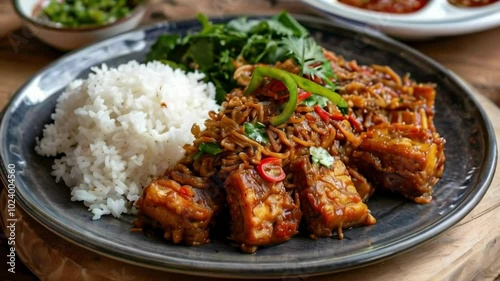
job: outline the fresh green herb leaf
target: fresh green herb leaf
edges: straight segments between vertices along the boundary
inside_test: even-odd
[[[304,75],[307,70],[306,68],[323,61],[325,59],[321,49],[311,37],[307,38],[289,37],[284,37],[281,42],[288,50],[291,57],[294,58]]]
[[[225,94],[237,86],[236,82],[233,78],[235,61],[242,58],[248,63],[253,64],[261,63],[268,64],[273,64],[278,61],[285,61],[289,50],[279,42],[285,37],[295,37],[300,38],[308,36],[307,30],[303,27],[285,11],[269,19],[251,19],[240,17],[225,23],[211,23],[207,16],[202,14],[198,15],[198,20],[202,26],[201,31],[188,34],[182,37],[175,35],[162,35],[152,46],[147,55],[147,61],[158,60],[166,63],[174,67],[179,66],[188,71],[198,70],[206,74],[205,81],[210,81],[215,85],[217,103],[222,103],[225,99]]]
[[[300,23],[287,13],[286,12],[282,12],[277,15],[273,18],[278,22],[279,22],[293,32],[293,36],[298,37],[304,37],[308,36],[308,32],[306,28],[303,27]]]
[[[267,51],[266,46],[271,39],[267,36],[262,35],[258,34],[254,34],[248,38],[246,44],[242,48],[240,53],[237,57],[242,57],[246,59],[248,63],[256,63],[264,56]]]
[[[217,76],[213,75],[215,77],[210,81],[214,84],[215,88],[215,98],[217,103],[220,104],[225,100],[225,97],[227,92],[223,84],[219,79],[220,78],[214,78]]]
[[[214,45],[213,41],[206,38],[200,38],[197,42],[197,44],[192,44],[188,49],[183,60],[186,61],[192,61],[194,68],[202,71],[203,72],[209,71],[213,65],[215,60],[214,53]]]
[[[229,50],[223,50],[218,58],[219,60],[219,67],[218,67],[221,72],[222,75],[225,80],[229,80],[233,78],[232,77],[231,73],[234,73],[235,69],[233,65],[233,60],[231,57],[231,51]]]
[[[235,19],[228,22],[227,25],[227,29],[229,30],[236,31],[240,32],[244,34],[248,34],[255,26],[259,24],[259,20],[250,20],[249,21],[247,17],[240,17]]]
[[[293,31],[289,29],[284,25],[281,22],[273,20],[266,20],[268,21],[264,21],[259,25],[266,27],[270,30],[274,32],[275,34],[283,36],[291,36],[295,33]]]
[[[193,157],[194,160],[198,160],[200,157],[201,159],[201,157],[204,153],[202,151],[198,151]]]
[[[312,162],[314,163],[318,163],[329,168],[333,167],[334,159],[327,150],[321,147],[316,147],[312,146],[314,147],[310,147],[310,154],[312,158]]]
[[[167,35],[163,35],[159,36],[155,43],[152,46],[150,50],[147,54],[146,58],[148,61],[157,60],[167,60],[171,57],[170,55],[178,45],[180,41],[180,36],[173,34],[169,34]]]
[[[336,83],[335,85],[332,81],[333,78],[336,81],[338,81],[338,78],[336,74],[334,73],[331,62],[327,60],[326,59],[323,63],[323,72],[324,76],[323,80],[329,87],[330,85],[331,90],[334,91],[336,90]]]
[[[326,107],[328,99],[325,97],[312,94],[314,95],[312,95],[304,100],[303,103],[309,107],[314,107],[312,106],[318,105],[322,108]]]
[[[266,133],[266,127],[263,123],[257,122],[253,123],[247,122],[245,123],[244,124],[244,131],[245,135],[256,141],[260,143],[268,143],[269,141],[268,137]]]
[[[205,14],[200,13],[197,15],[197,19],[199,23],[200,22],[202,26],[202,33],[207,31],[207,30],[211,28],[212,24],[209,20],[208,16]]]
[[[217,143],[213,143],[209,142],[210,143],[201,143],[199,146],[199,151],[205,153],[213,155],[216,155],[222,152],[223,150]]]
[[[162,63],[171,67],[175,69],[176,68],[177,68],[185,70],[187,68],[184,65],[176,63],[172,61],[166,60],[158,60]]]
[[[330,63],[324,55],[321,47],[310,37],[306,38],[290,37],[286,37],[282,39],[281,43],[288,51],[288,55],[296,61],[301,70],[302,74],[308,75],[312,77],[319,76],[330,89],[335,91],[335,85],[331,80],[336,78]]]

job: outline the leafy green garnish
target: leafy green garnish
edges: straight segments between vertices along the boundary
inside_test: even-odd
[[[305,28],[296,20],[287,13],[286,12],[282,12],[275,17],[276,20],[281,23],[285,26],[292,31],[292,35],[296,37],[305,37],[309,34],[306,28]]]
[[[260,143],[268,143],[269,141],[268,137],[266,133],[266,127],[263,123],[257,122],[253,123],[247,122],[245,123],[244,124],[244,133],[250,138]]]
[[[234,68],[233,61],[243,57],[248,64],[262,63],[273,64],[278,61],[286,60],[287,49],[279,43],[282,38],[287,36],[300,37],[306,37],[309,32],[285,11],[269,19],[249,19],[245,17],[239,17],[224,24],[210,22],[206,15],[198,14],[198,20],[203,28],[198,32],[188,34],[182,37],[170,34],[160,36],[152,46],[146,57],[147,61],[156,60],[191,71],[196,69],[206,74],[205,80],[214,83],[216,90],[216,99],[219,104],[224,100],[225,94],[237,86],[236,82],[233,78]]]
[[[309,107],[314,107],[312,106],[318,105],[322,108],[326,107],[328,99],[325,97],[312,94],[314,95],[312,95],[304,100],[303,103]]]
[[[210,143],[201,143],[199,146],[199,151],[209,154],[214,155],[216,155],[222,152],[224,150],[216,143],[208,142]]]
[[[140,0],[109,0],[105,1],[99,0],[66,0],[64,1],[50,0],[48,4],[43,8],[40,14],[41,17],[46,17],[51,21],[67,27],[73,27],[99,25],[110,23],[129,14],[133,8],[139,4]]]
[[[310,147],[310,153],[312,160],[313,163],[318,163],[327,167],[330,168],[332,167],[334,162],[334,158],[331,156],[327,150],[321,147]]]
[[[307,30],[296,20],[285,11],[269,19],[249,19],[245,17],[236,18],[226,23],[212,23],[204,13],[197,16],[202,28],[199,32],[188,34],[182,37],[177,35],[169,34],[160,36],[151,48],[146,57],[148,61],[157,60],[176,68],[181,68],[187,71],[198,70],[206,74],[205,80],[214,83],[216,90],[216,99],[219,104],[225,99],[225,94],[237,86],[237,82],[233,78],[235,67],[234,62],[242,58],[249,64],[271,64],[291,58],[295,60],[303,74],[313,77],[319,77],[323,80],[327,87],[334,91],[336,85],[331,81],[336,78],[330,63],[324,55],[321,47],[309,35]],[[313,97],[305,102],[325,106],[327,100]]]
[[[330,80],[336,78],[330,63],[324,55],[321,47],[310,37],[306,38],[290,37],[286,37],[282,39],[281,43],[288,51],[288,55],[292,57],[298,64],[302,72],[301,74],[305,74],[312,77],[317,76],[323,79],[324,82],[333,90],[335,90],[335,84]]]
[[[196,160],[198,159],[205,153],[213,155],[216,155],[222,152],[223,152],[223,150],[217,143],[213,143],[209,142],[210,143],[200,143],[199,148],[198,146],[199,151],[193,156],[194,160]]]

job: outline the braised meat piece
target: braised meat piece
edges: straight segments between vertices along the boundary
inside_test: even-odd
[[[282,182],[268,182],[263,179],[255,169],[237,169],[230,174],[225,183],[225,188],[227,195],[227,202],[230,209],[231,221],[231,230],[230,239],[240,244],[242,250],[251,253],[255,252],[258,246],[264,246],[278,244],[288,240],[297,233],[300,220],[302,214],[299,208],[299,203],[294,201],[290,195],[286,192]]]
[[[136,204],[140,210],[140,217],[145,216],[159,224],[164,234],[164,239],[173,241],[175,244],[198,245],[209,243],[209,229],[212,223],[212,219],[219,211],[222,205],[223,195],[215,189],[209,186],[206,188],[196,188],[186,185],[181,185],[172,179],[161,178],[156,180],[143,190],[143,195]],[[143,227],[148,220],[137,219],[135,223],[137,227]]]
[[[369,128],[367,132],[361,133],[361,143],[352,153],[351,161],[357,166],[358,170],[379,188],[398,193],[418,203],[429,203],[432,198],[432,188],[436,183],[443,173],[445,157],[444,152],[444,139],[431,131],[416,126],[394,123],[396,124],[383,124]]]
[[[348,228],[359,225],[367,225],[375,223],[375,218],[371,215],[367,205],[363,203],[353,183],[345,165],[340,160],[336,159],[331,169],[318,164],[311,164],[309,157],[301,157],[292,163],[290,168],[294,175],[294,181],[296,185],[299,196],[304,217],[306,221],[308,230],[313,238],[320,236],[332,236],[336,230],[340,238],[343,238],[342,229]]]

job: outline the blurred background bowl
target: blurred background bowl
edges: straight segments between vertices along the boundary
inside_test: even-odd
[[[99,41],[104,39],[135,28],[141,21],[147,9],[146,1],[143,1],[131,10],[127,15],[112,22],[101,25],[97,25],[77,27],[69,27],[59,26],[47,20],[41,20],[36,17],[36,9],[40,8],[41,0],[13,0],[13,5],[15,10],[32,33],[42,41],[60,50],[71,50],[79,48],[94,42]]]

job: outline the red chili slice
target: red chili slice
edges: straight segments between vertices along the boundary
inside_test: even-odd
[[[360,131],[364,130],[363,129],[363,127],[361,123],[355,118],[354,117],[353,115],[349,115],[347,119],[348,119],[348,120],[355,129],[355,130]]]
[[[298,95],[297,103],[299,103],[304,100],[310,97],[311,95],[311,93],[309,92],[303,92],[299,94]],[[279,95],[277,99],[281,100],[289,97],[289,95],[287,94],[285,95]]]
[[[330,114],[318,105],[313,106],[314,110],[318,115],[324,122],[328,122],[330,119]]]
[[[330,114],[330,118],[337,121],[345,120],[345,116],[342,113],[338,112],[336,113]]]
[[[322,108],[318,105],[313,106],[314,110],[318,115],[324,122],[328,122],[331,119],[338,121],[344,120],[347,119],[352,126],[353,126],[356,131],[363,131],[363,125],[352,115],[345,116],[340,113],[331,114]]]
[[[303,92],[299,94],[298,97],[298,102],[299,102],[308,98],[312,95],[311,94],[310,92]]]
[[[275,93],[283,92],[287,90],[287,88],[284,83],[278,80],[274,80],[269,83],[268,90]]]
[[[269,157],[261,160],[258,166],[257,165],[257,170],[261,177],[265,180],[269,182],[278,182],[283,180],[286,176],[281,166],[282,161],[283,160],[275,157]]]

